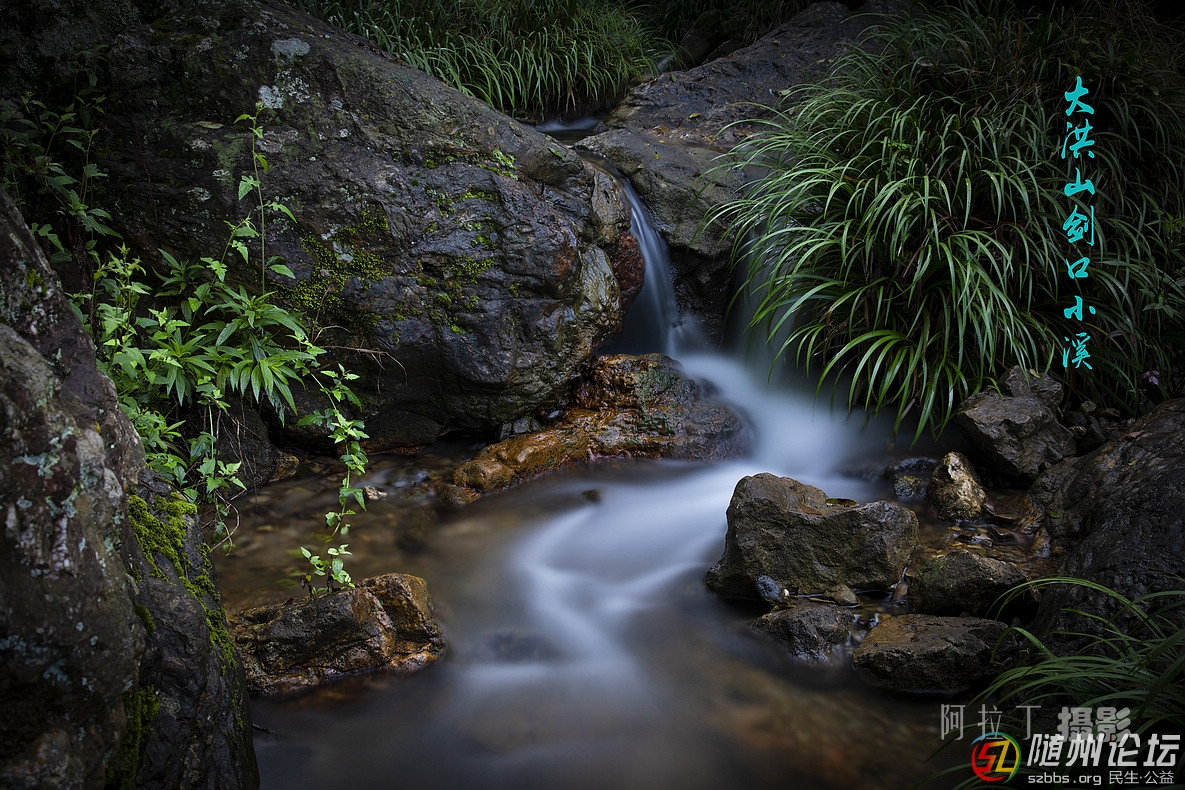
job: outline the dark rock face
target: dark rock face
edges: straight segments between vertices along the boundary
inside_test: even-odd
[[[0,516],[4,524],[0,539],[0,696],[4,701],[4,716],[0,718],[0,784],[6,787],[99,787],[127,724],[124,691],[134,682],[145,635],[134,612],[123,565],[115,549],[126,495],[123,481],[144,462],[140,443],[118,407],[112,384],[95,369],[93,348],[9,196],[0,189]]]
[[[817,2],[789,22],[748,47],[685,71],[666,73],[633,89],[615,109],[608,122],[614,129],[584,141],[580,146],[605,157],[628,178],[652,214],[657,229],[669,247],[679,307],[700,315],[709,336],[720,336],[733,274],[729,259],[732,242],[721,223],[700,227],[704,215],[736,195],[744,179],[740,174],[719,166],[718,156],[755,129],[755,124],[736,122],[773,117],[767,106],[777,105],[779,93],[795,85],[814,82],[846,44],[875,22],[875,14],[900,14],[906,6],[896,0],[870,0],[855,17],[841,3]]]
[[[817,81],[846,44],[875,22],[875,14],[894,15],[904,13],[907,4],[893,0],[868,0],[854,16],[842,3],[816,2],[797,17],[751,45],[687,71],[664,74],[633,89],[617,107],[608,120],[609,126],[648,131],[655,137],[689,142],[729,144],[752,131],[752,125],[734,126],[722,133],[724,126],[738,121],[771,117],[770,111],[746,103],[769,106],[777,103],[777,93],[793,86]]]
[[[854,666],[868,671],[865,677],[877,684],[901,691],[946,692],[964,689],[997,673],[1004,668],[1003,661],[992,659],[997,642],[1008,626],[995,620],[960,617],[945,618],[919,614],[910,614],[885,619],[870,631],[853,655]]]
[[[425,581],[399,573],[365,579],[355,588],[290,604],[259,607],[241,612],[231,620],[233,639],[242,653],[250,692],[258,694],[280,693],[316,685],[347,674],[377,670],[414,672],[436,661],[444,651],[444,641],[434,617]]]
[[[758,583],[762,576],[789,593],[821,593],[841,584],[856,588],[887,589],[899,580],[919,541],[917,518],[913,513],[895,502],[877,502],[861,505],[829,504],[825,493],[815,487],[767,473],[743,478],[737,485],[727,513],[728,525],[723,556],[707,574],[708,587],[725,596],[764,599]]]
[[[785,645],[796,660],[808,663],[831,664],[836,649],[846,644],[850,638],[855,615],[851,610],[835,605],[807,601],[798,603],[787,609],[781,609],[764,615],[753,626],[755,630],[769,635]]]
[[[937,615],[961,615],[986,616],[993,611],[996,600],[1014,587],[1026,581],[1026,575],[1014,565],[964,550],[955,550],[946,555],[930,559],[911,581],[909,589],[909,604],[915,612]]]
[[[212,651],[207,625],[221,617],[211,575],[203,569],[200,531],[191,522],[181,537],[152,529],[138,533],[129,517],[128,487],[144,469],[141,442],[117,404],[113,384],[95,368],[93,347],[6,194],[0,192],[0,437],[0,504],[5,520],[0,566],[0,687],[8,714],[0,725],[0,778],[5,787],[247,787],[257,785],[249,716],[234,688],[234,654]],[[195,574],[197,594],[157,577],[176,573],[158,552],[150,563],[139,547],[144,543],[182,550]]]
[[[139,676],[143,703],[151,703],[156,715],[146,716],[138,736],[140,758],[128,757],[120,768],[139,790],[202,787],[257,787],[258,781],[245,676],[229,637],[210,552],[196,518],[196,508],[181,499],[163,482],[147,474],[129,504],[123,546],[130,570],[137,583],[134,598],[136,609],[147,630],[146,649]]]
[[[679,364],[660,354],[638,356],[614,355],[599,357],[579,380],[572,397],[572,405],[555,425],[537,432],[517,436],[483,449],[473,460],[456,469],[454,484],[486,492],[598,457],[659,457],[683,460],[723,460],[741,455],[749,444],[746,424],[726,405],[706,395],[700,385],[685,376]]]
[[[254,406],[233,393],[228,393],[226,398],[229,404],[228,410],[221,415],[221,426],[218,437],[217,450],[219,458],[227,463],[240,463],[237,475],[248,491],[256,489],[275,478],[279,472],[285,471],[281,465],[288,457],[276,448],[271,441],[268,427]]]
[[[951,452],[943,457],[932,474],[926,489],[926,495],[939,518],[952,521],[977,519],[982,513],[986,494],[970,460],[963,453]]]
[[[377,356],[338,351],[363,376],[364,413],[373,449],[423,445],[451,429],[488,429],[552,404],[580,364],[617,329],[641,282],[642,266],[621,189],[559,144],[375,50],[370,44],[281,4],[226,0],[196,4],[171,1],[163,4],[29,9],[33,28],[38,19],[80,45],[116,41],[106,61],[114,100],[109,106],[110,154],[102,163],[113,186],[115,225],[145,260],[157,260],[157,246],[189,261],[220,253],[227,241],[227,221],[237,222],[251,210],[252,197],[238,199],[240,176],[252,173],[252,135],[233,119],[262,102],[263,137],[254,145],[271,163],[263,187],[266,198],[284,196],[296,222],[271,216],[266,231],[267,254],[280,256],[296,277],[268,273],[267,288],[332,330],[318,338],[323,345],[372,350]],[[19,63],[37,63],[53,43],[36,36],[14,42]],[[248,264],[229,258],[233,278],[258,291],[261,271],[258,258]],[[316,408],[316,396],[302,399],[302,408]]]
[[[1180,549],[1185,543],[1185,399],[1165,402],[1133,424],[1129,431],[1086,456],[1066,461],[1042,474],[1028,495],[1032,503],[1046,514],[1044,522],[1055,547],[1061,547],[1058,572],[1101,583],[1132,599],[1154,592],[1182,588],[1176,577],[1185,576],[1185,556]],[[1104,615],[1114,613],[1114,604],[1101,596],[1072,586],[1044,591],[1039,618],[1048,628],[1065,605]]]
[[[1060,400],[1060,385],[1036,382],[1038,389],[1029,389],[1017,368],[1005,377],[1006,391],[1018,394],[1004,395],[993,392],[984,392],[970,398],[961,406],[955,420],[979,453],[994,471],[1009,478],[1032,482],[1041,472],[1075,453],[1076,443],[1072,433],[1060,424],[1050,404]]]
[[[104,460],[105,443],[75,396],[64,388],[43,357],[7,323],[0,325],[0,495],[5,527],[0,539],[0,687],[5,713],[0,724],[0,783],[7,787],[97,787],[103,784],[105,764],[115,750],[127,722],[122,693],[135,679],[144,636],[133,610],[121,563],[111,545],[124,493],[118,478]]]

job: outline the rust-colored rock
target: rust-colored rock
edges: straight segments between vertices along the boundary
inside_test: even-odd
[[[505,486],[513,480],[514,472],[497,460],[487,458],[468,462],[457,469],[454,475],[454,483],[459,486],[465,486],[483,491],[496,489]]]
[[[576,384],[570,409],[553,426],[489,446],[455,471],[453,483],[485,493],[559,469],[603,457],[643,457],[688,460],[722,460],[738,456],[747,448],[748,436],[744,421],[724,404],[705,395],[701,387],[686,376],[675,361],[658,353],[643,356],[613,355],[598,358]]]

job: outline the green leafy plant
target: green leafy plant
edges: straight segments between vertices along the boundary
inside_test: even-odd
[[[1185,250],[1169,219],[1181,215],[1185,181],[1185,83],[1177,69],[1181,51],[1174,36],[1143,18],[1106,13],[1097,6],[1038,15],[964,5],[886,22],[840,59],[829,82],[791,90],[786,107],[741,146],[733,165],[763,171],[743,195],[710,217],[729,222],[736,233],[736,258],[748,257],[748,287],[760,297],[754,321],[801,362],[818,365],[822,376],[850,375],[848,405],[897,408],[897,424],[913,408],[921,416],[918,431],[944,426],[960,399],[988,385],[1010,363],[1060,374],[1077,397],[1109,400],[1135,410],[1142,396],[1164,397],[1180,390],[1185,334]],[[1061,223],[1073,204],[1086,213],[1086,204],[1061,193],[1078,164],[1100,187],[1096,202],[1099,238],[1087,280],[1069,280],[1064,263],[1071,249]],[[1059,157],[1066,92],[1078,74],[1087,74],[1096,108],[1096,157],[1087,164]],[[1094,371],[1062,368],[1063,337],[1088,331]],[[1062,313],[1080,287],[1098,313],[1074,325]]]
[[[100,256],[97,245],[101,237],[115,238],[119,235],[107,224],[111,218],[108,211],[89,204],[95,184],[105,176],[91,159],[98,131],[97,119],[102,113],[103,96],[96,91],[97,78],[91,73],[87,90],[80,91],[74,102],[63,109],[51,108],[27,92],[14,101],[0,101],[0,184],[22,210],[33,215],[55,215],[54,220],[33,221],[30,228],[34,235],[48,242],[51,263],[58,264],[75,257],[83,267],[97,262]]]
[[[337,547],[328,547],[326,551],[330,558],[328,562],[322,560],[319,555],[312,554],[308,549],[301,547],[302,554],[307,559],[311,570],[301,578],[302,586],[306,587],[312,596],[314,593],[314,577],[326,577],[326,592],[330,591],[332,582],[336,582],[343,587],[355,587],[348,572],[344,570],[342,556],[352,554],[347,550],[348,544],[342,544]]]
[[[287,207],[279,201],[265,199],[262,188],[262,178],[269,168],[268,159],[258,150],[257,143],[263,139],[263,128],[259,122],[259,114],[262,108],[258,105],[254,114],[243,113],[236,120],[236,124],[245,122],[250,128],[252,175],[242,175],[238,189],[238,198],[241,202],[249,193],[255,192],[257,207],[243,219],[232,226],[228,246],[240,254],[246,263],[250,263],[250,251],[246,242],[252,239],[258,239],[260,255],[260,291],[267,292],[266,272],[270,271],[294,279],[294,275],[288,266],[279,262],[279,256],[266,256],[266,226],[268,213],[278,214],[296,224],[295,218]],[[258,213],[258,230],[253,220]]]
[[[269,217],[296,222],[288,207],[263,193],[263,179],[270,165],[256,144],[263,138],[259,107],[235,120],[246,126],[251,142],[251,171],[240,176],[238,199],[253,198],[254,205],[236,222],[228,222],[228,240],[219,257],[204,257],[197,263],[181,260],[161,249],[161,284],[154,289],[145,283],[146,268],[122,245],[101,255],[100,237],[119,238],[105,222],[111,215],[86,203],[90,185],[104,176],[90,160],[101,102],[92,76],[89,90],[64,111],[53,110],[27,93],[18,103],[0,103],[0,151],[4,186],[29,213],[44,214],[47,210],[65,215],[71,244],[65,244],[48,222],[33,222],[32,229],[56,251],[55,262],[92,263],[89,291],[70,295],[74,306],[95,342],[99,367],[114,381],[120,403],[144,442],[147,465],[178,487],[188,501],[211,504],[216,535],[231,548],[230,499],[246,487],[238,477],[241,462],[227,462],[218,456],[218,439],[230,392],[255,402],[267,401],[283,421],[286,410],[296,411],[292,387],[297,382],[313,384],[325,395],[329,407],[306,418],[301,423],[323,425],[342,449],[347,471],[339,498],[340,509],[325,517],[332,536],[348,532],[349,499],[364,509],[362,493],[351,481],[364,473],[367,459],[358,440],[366,438],[363,422],[346,417],[341,409],[360,403],[347,383],[358,378],[344,369],[320,371],[319,360],[324,353],[305,332],[305,317],[274,302],[266,286],[268,272],[292,278],[292,271],[276,257],[267,255],[265,236]],[[228,280],[232,255],[249,265],[258,254],[261,291],[254,293]],[[349,554],[344,545],[328,551],[332,559],[319,567],[331,582],[350,584],[341,556]],[[63,147],[77,152],[73,161],[59,152]]]
[[[378,4],[365,0],[297,0],[297,6],[347,30],[364,36],[407,63],[506,112],[539,119],[544,113],[600,105],[612,100],[626,83],[649,72],[658,53],[654,37],[619,3],[588,0],[387,0]]]
[[[359,441],[368,438],[362,421],[350,419],[343,414],[342,408],[347,402],[360,407],[360,400],[347,383],[359,377],[340,366],[337,371],[326,370],[322,373],[330,381],[320,387],[329,402],[329,407],[301,418],[298,424],[323,426],[341,451],[340,459],[346,468],[338,493],[338,509],[325,514],[325,523],[330,533],[324,536],[326,544],[336,536],[348,534],[350,528],[349,517],[356,515],[355,506],[365,511],[365,500],[362,489],[355,485],[355,479],[363,475],[368,459]],[[348,554],[344,543],[336,549],[327,547],[327,553],[333,558],[328,566],[303,546],[301,551],[312,569],[302,577],[301,582],[312,595],[314,591],[313,576],[326,576],[326,592],[331,591],[332,581],[347,587],[354,587],[349,575],[342,568],[341,555]]]

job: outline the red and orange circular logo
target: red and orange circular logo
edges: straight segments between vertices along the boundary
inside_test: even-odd
[[[1021,749],[1017,741],[1010,736],[1000,732],[991,732],[978,737],[972,744],[971,766],[976,776],[987,782],[1008,782],[1017,772],[1021,762]]]

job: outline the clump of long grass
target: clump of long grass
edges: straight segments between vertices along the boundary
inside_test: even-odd
[[[1014,596],[1024,590],[1069,585],[1081,588],[1081,595],[1095,595],[1101,604],[1090,611],[1074,607],[1065,607],[1061,612],[1070,624],[1042,639],[1024,627],[1010,629],[1029,644],[1029,658],[998,676],[981,696],[1002,702],[1023,699],[1032,703],[1053,702],[1091,708],[1103,706],[1129,709],[1133,732],[1162,727],[1179,731],[1185,730],[1185,589],[1159,591],[1131,599],[1102,584],[1073,577],[1051,577],[1030,582],[1009,594]]]
[[[1035,580],[1012,589],[996,606],[1003,610],[1009,602],[1036,589],[1045,589],[1047,595],[1071,589],[1079,599],[1093,595],[1096,604],[1090,611],[1071,605],[1060,609],[1063,626],[1042,637],[1023,627],[1012,627],[1002,638],[1000,644],[1016,650],[1017,660],[976,696],[973,703],[1003,713],[997,727],[1015,735],[1031,728],[1038,733],[1057,725],[1050,712],[1066,707],[1124,709],[1130,732],[1185,733],[1185,589],[1162,590],[1131,599],[1099,583],[1075,577],[1059,576]],[[959,790],[983,786],[983,781],[970,776],[966,763],[937,772],[930,780],[966,777],[955,786]],[[1022,705],[1039,708],[1036,718],[1018,713]],[[1020,773],[1045,772],[1022,766]],[[956,742],[945,741],[942,750]]]
[[[839,59],[830,81],[790,92],[787,104],[738,150],[737,164],[764,172],[743,195],[714,214],[737,232],[737,258],[748,258],[748,286],[761,296],[754,324],[786,339],[779,349],[820,368],[822,378],[843,372],[850,374],[849,405],[896,406],[898,422],[915,407],[920,417],[918,432],[946,424],[960,399],[986,386],[1009,364],[1046,369],[1071,385],[1076,397],[1105,399],[1135,409],[1143,395],[1164,397],[1181,388],[1181,362],[1185,349],[1185,254],[1180,217],[1185,214],[1185,82],[1180,71],[1180,37],[1132,10],[1119,14],[1097,5],[1042,14],[966,4],[882,24]],[[1060,159],[1067,92],[1080,74],[1091,93],[1096,158]],[[1073,205],[1088,214],[1089,192],[1070,198],[1061,191],[1078,166],[1096,185],[1097,246],[1070,245],[1061,225]],[[1088,332],[1091,369],[1062,366],[1063,338]],[[1077,324],[1062,314],[1078,294],[1098,311]],[[1070,280],[1065,262],[1090,254],[1089,279]]]
[[[668,47],[619,2],[591,0],[332,0],[293,0],[295,5],[335,25],[364,36],[407,63],[506,112],[535,120],[550,112],[590,109],[607,104],[632,80],[645,76]]]

